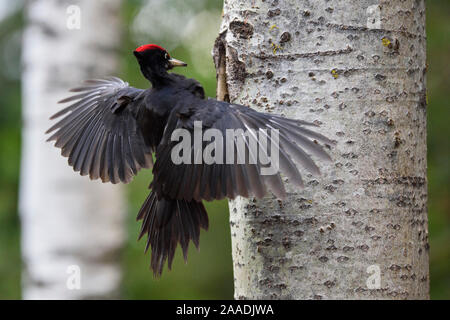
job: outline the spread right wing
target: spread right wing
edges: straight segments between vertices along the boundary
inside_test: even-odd
[[[334,142],[321,134],[307,127],[318,127],[310,122],[285,118],[274,114],[262,113],[245,106],[210,99],[204,100],[191,96],[183,99],[169,117],[164,135],[156,151],[156,161],[153,170],[154,179],[151,186],[160,194],[174,199],[191,201],[193,199],[197,201],[227,198],[233,199],[237,196],[262,198],[270,189],[280,200],[287,195],[279,173],[283,173],[293,183],[302,188],[303,181],[296,164],[300,165],[313,174],[320,174],[319,168],[312,159],[311,155],[331,162],[331,158],[319,143],[332,146]],[[188,139],[186,150],[187,161],[175,164],[172,158],[174,149],[180,142],[172,140],[172,134],[178,129],[186,129],[194,139]],[[202,128],[216,130],[219,139],[209,137],[210,141],[200,141],[202,147],[195,150],[195,122],[201,123]],[[207,164],[203,158],[207,145],[212,146],[217,157]],[[276,172],[263,174],[262,169],[273,164]],[[230,150],[227,145],[228,130],[239,136],[232,136]],[[239,148],[237,142],[240,137],[243,148]],[[278,140],[271,135],[278,132]],[[233,154],[229,162],[226,157]],[[278,153],[278,157],[271,158]]]
[[[61,120],[49,129],[46,133],[54,133],[47,141],[55,141],[55,146],[61,149],[61,154],[68,158],[69,165],[82,175],[88,175],[92,179],[100,179],[104,182],[118,183],[119,182],[128,183],[140,169],[152,167],[152,153],[156,147],[151,135],[145,134],[142,129],[152,122],[152,112],[145,107],[144,99],[146,90],[133,88],[119,78],[111,78],[107,80],[87,80],[82,87],[72,89],[71,91],[80,93],[59,101],[60,103],[73,102],[50,118],[53,119],[64,116]]]

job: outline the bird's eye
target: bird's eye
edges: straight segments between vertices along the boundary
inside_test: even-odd
[[[168,60],[170,57],[168,53],[166,52],[164,57],[166,57],[164,58]]]

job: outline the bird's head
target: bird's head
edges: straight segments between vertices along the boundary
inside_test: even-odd
[[[142,67],[148,68],[152,71],[158,73],[169,70],[177,66],[187,66],[187,64],[182,61],[172,58],[166,50],[160,46],[153,44],[147,44],[141,46],[137,48],[133,52],[139,63]]]

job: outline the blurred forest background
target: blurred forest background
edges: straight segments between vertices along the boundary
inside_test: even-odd
[[[152,175],[149,169],[140,173],[126,189],[128,198],[127,243],[122,257],[124,273],[122,297],[128,299],[233,299],[233,285],[231,249],[226,201],[206,203],[210,219],[210,231],[201,235],[201,254],[191,246],[188,265],[184,264],[181,254],[177,252],[172,272],[164,272],[162,279],[155,281],[149,268],[149,255],[143,255],[145,241],[136,242],[139,227],[134,218],[148,192],[147,188]],[[148,85],[140,72],[132,52],[138,45],[145,43],[157,43],[162,45],[175,57],[189,63],[189,68],[176,71],[201,81],[208,96],[214,97],[216,81],[211,51],[221,20],[222,0],[129,0],[123,2],[122,16],[124,28],[120,53],[121,59],[121,72],[117,75],[134,86],[144,88]],[[427,0],[428,70],[428,158],[431,299],[450,299],[450,194],[449,190],[450,128],[447,122],[450,118],[449,87],[450,81],[450,0]],[[0,222],[0,299],[21,299],[20,223],[17,211],[21,137],[21,46],[23,26],[23,1],[0,0]]]

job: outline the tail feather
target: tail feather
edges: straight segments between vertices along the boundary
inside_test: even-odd
[[[180,243],[185,261],[187,261],[187,256],[189,241],[192,240],[197,249],[199,245],[200,228],[208,230],[208,220],[207,213],[202,203],[194,200],[190,201],[183,200],[167,199],[163,197],[159,200],[156,192],[152,191],[147,198],[139,212],[137,220],[143,220],[139,239],[145,234],[147,234],[146,252],[151,246],[151,267],[155,276],[161,276],[166,259],[168,260],[168,266],[170,270],[177,244]]]

